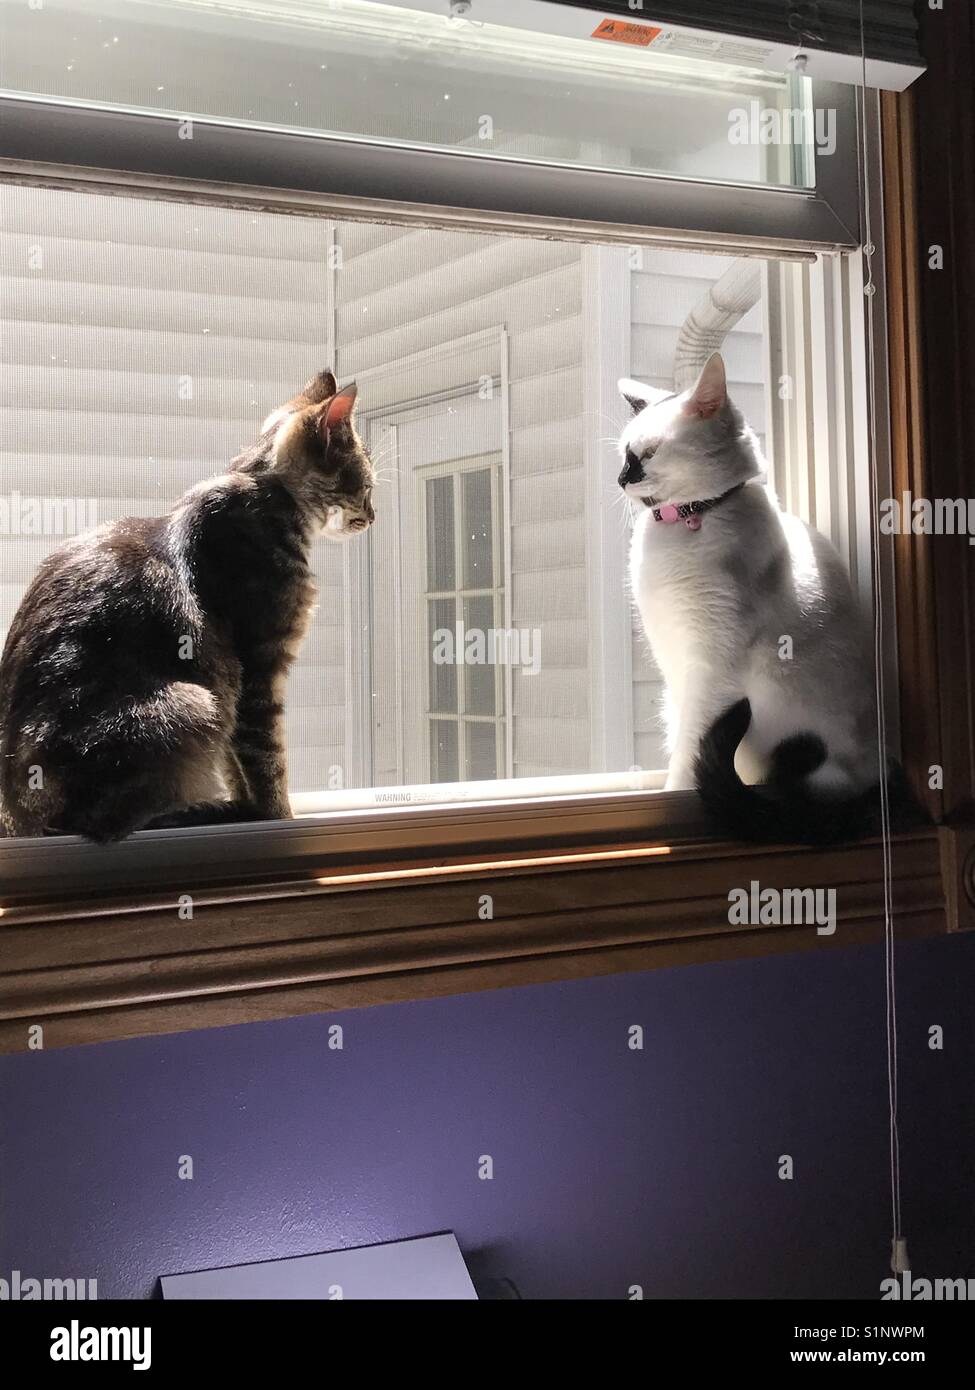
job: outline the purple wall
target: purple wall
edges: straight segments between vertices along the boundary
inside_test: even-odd
[[[886,1270],[889,1216],[882,951],[868,948],[599,979],[0,1059],[2,1138],[0,1274],[98,1278],[100,1296],[148,1297],[160,1273],[291,1255],[453,1229],[476,1275],[512,1277],[525,1297],[625,1297],[629,1284],[642,1284],[646,1296],[875,1297]],[[904,946],[899,950],[904,1214],[914,1273],[940,1277],[975,1276],[972,1210],[975,936]],[[345,1027],[344,1051],[329,1051],[326,1028],[337,1021]],[[627,1028],[638,1022],[646,1032],[643,1052],[627,1050]],[[792,1183],[777,1178],[777,1157],[786,1152],[796,1161]],[[494,1156],[494,1181],[477,1180],[478,1155]],[[930,1024],[945,1028],[944,1052],[926,1047]],[[180,1154],[194,1157],[195,1180],[176,1179]]]

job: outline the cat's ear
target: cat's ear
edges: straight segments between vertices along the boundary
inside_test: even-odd
[[[649,405],[654,405],[674,393],[659,389],[629,378],[621,378],[618,383],[618,388],[621,394],[631,407],[634,415],[638,414]]]
[[[335,394],[320,418],[319,427],[323,435],[327,438],[328,432],[337,426],[348,421],[353,413],[357,395],[357,385],[353,382]]]
[[[707,360],[693,389],[683,408],[685,413],[706,419],[715,415],[727,401],[727,390],[725,366],[720,353],[715,352]]]
[[[336,395],[337,387],[335,378],[331,371],[322,370],[310,379],[302,389],[300,395],[310,403],[319,404]]]

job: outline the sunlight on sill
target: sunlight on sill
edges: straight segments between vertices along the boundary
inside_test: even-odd
[[[486,860],[474,862],[458,861],[450,864],[432,865],[318,877],[317,882],[324,886],[339,886],[360,883],[373,883],[390,882],[409,878],[418,879],[449,875],[490,872],[516,868],[548,868],[554,865],[568,865],[580,863],[594,863],[666,856],[672,852],[670,846],[653,846],[610,850]]]

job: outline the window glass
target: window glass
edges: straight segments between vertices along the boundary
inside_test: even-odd
[[[468,778],[473,781],[490,780],[496,776],[496,727],[494,723],[467,722],[468,748]]]
[[[428,589],[435,592],[448,591],[455,589],[454,528],[454,491],[452,478],[447,475],[426,480],[427,578]]]
[[[454,598],[433,600],[429,602],[430,710],[439,714],[456,713],[458,708],[458,696],[457,667],[453,659],[452,646],[456,629],[455,619],[456,607]],[[451,643],[450,660],[441,660],[445,641]]]
[[[816,128],[810,80],[763,68],[768,51],[760,45],[657,33],[646,46],[591,37],[603,20],[598,11],[569,11],[576,37],[448,16],[444,6],[414,8],[365,0],[43,0],[0,0],[5,91],[180,115],[562,163],[784,185],[812,185],[814,149],[830,150],[830,131]]]
[[[464,666],[465,678],[465,713],[480,715],[493,715],[495,711],[495,691],[497,662],[493,658],[501,654],[496,650],[499,630],[495,625],[493,596],[489,595],[467,596],[463,600],[465,634],[472,634],[477,641],[483,633],[483,651],[479,651],[471,645],[471,660]]]
[[[437,783],[455,783],[459,777],[458,738],[459,727],[456,721],[436,720],[430,723],[430,748],[431,780]]]
[[[463,504],[462,539],[464,562],[464,588],[469,589],[483,589],[492,587],[494,570],[494,524],[492,512],[492,491],[491,472],[483,468],[461,474]]]
[[[323,365],[359,385],[358,426],[377,466],[376,525],[344,545],[318,541],[311,554],[320,600],[287,688],[287,734],[292,790],[325,807],[330,791],[390,787],[475,780],[604,776],[662,778],[661,684],[627,589],[629,514],[619,489],[615,441],[630,412],[614,386],[621,375],[672,391],[683,344],[721,307],[702,352],[721,345],[733,397],[760,438],[785,505],[820,524],[862,572],[868,559],[858,492],[837,448],[828,463],[812,443],[824,421],[819,386],[803,376],[809,362],[831,364],[811,315],[844,291],[809,293],[815,267],[637,247],[596,247],[494,235],[369,224],[4,185],[0,240],[0,638],[44,555],[75,533],[118,517],[163,514],[192,485],[217,473],[256,436],[264,417]],[[594,752],[593,721],[599,708],[612,712],[602,753]],[[609,308],[626,316],[616,334],[601,333]],[[603,634],[613,624],[632,637],[607,646]],[[853,415],[835,437],[857,440]]]

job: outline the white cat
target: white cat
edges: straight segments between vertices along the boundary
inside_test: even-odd
[[[706,804],[728,830],[743,838],[816,842],[852,837],[867,830],[880,779],[871,639],[857,605],[845,567],[832,545],[816,530],[782,510],[765,480],[766,466],[753,433],[728,397],[723,359],[713,354],[692,390],[673,395],[628,379],[619,383],[635,414],[620,438],[624,465],[619,484],[641,506],[632,537],[630,575],[633,594],[666,688],[665,713],[669,759],[666,789],[697,788]]]

